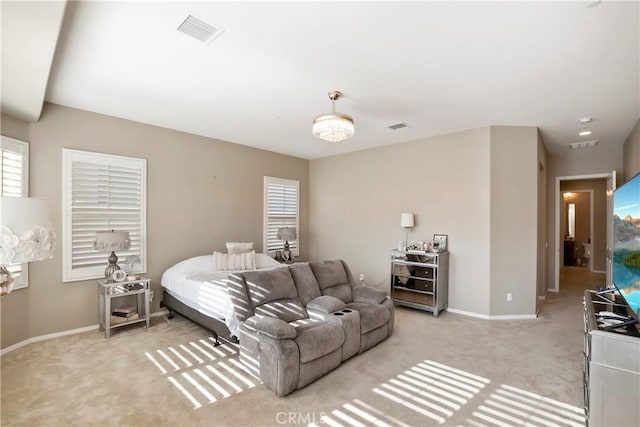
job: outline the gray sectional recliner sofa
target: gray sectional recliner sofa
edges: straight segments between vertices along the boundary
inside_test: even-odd
[[[309,384],[337,367],[345,360],[374,346],[392,334],[394,323],[394,306],[392,301],[385,293],[361,286],[357,286],[347,265],[341,260],[319,262],[299,263],[271,270],[249,271],[230,275],[227,287],[241,324],[240,341],[240,360],[244,365],[261,378],[265,385],[279,396],[283,396]]]

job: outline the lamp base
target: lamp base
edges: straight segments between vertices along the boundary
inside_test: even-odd
[[[117,264],[118,257],[117,256],[114,251],[112,251],[108,258],[109,264],[106,268],[105,271],[105,278],[107,283],[112,283],[114,282],[113,277],[113,275],[116,271],[121,269]]]
[[[285,242],[284,249],[282,252],[282,257],[284,261],[291,261],[292,259],[292,254],[289,248],[289,244],[287,239]]]

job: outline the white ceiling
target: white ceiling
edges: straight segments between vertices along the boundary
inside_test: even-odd
[[[619,148],[640,116],[640,14],[638,2],[602,2],[598,7],[587,7],[587,0],[568,2],[335,2],[69,2],[45,97],[50,102],[310,159],[490,125],[539,126],[548,149],[556,154],[568,151],[567,143],[599,138],[601,146]],[[355,137],[340,143],[326,143],[311,136],[312,118],[332,109],[326,93],[333,88],[344,93],[336,109],[352,116],[357,124]],[[187,12],[226,31],[208,46],[175,30]],[[594,117],[589,138],[578,137],[580,117]],[[411,127],[393,132],[387,126],[404,121]]]

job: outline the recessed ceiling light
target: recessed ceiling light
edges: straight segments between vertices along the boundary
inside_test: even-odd
[[[580,132],[579,131],[579,136],[586,136],[591,135],[591,131],[589,130],[584,130]]]
[[[592,122],[594,120],[590,117],[586,117],[579,120],[579,123],[583,124],[587,124]]]
[[[596,146],[599,144],[599,140],[592,140],[590,141],[586,141],[573,143],[569,144],[569,148],[572,149],[578,149],[591,148]]]

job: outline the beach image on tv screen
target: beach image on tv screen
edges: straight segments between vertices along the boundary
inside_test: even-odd
[[[613,219],[613,283],[636,315],[640,318],[640,175],[637,175],[614,192]]]

